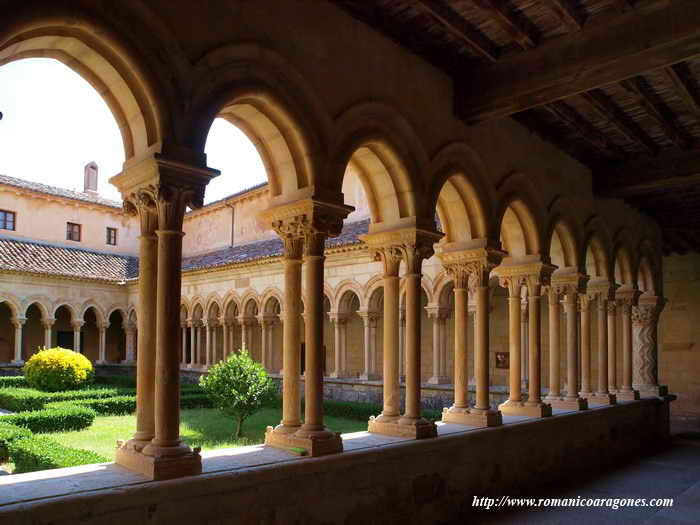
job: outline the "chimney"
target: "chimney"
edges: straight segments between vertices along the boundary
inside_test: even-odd
[[[84,171],[84,193],[94,195],[98,195],[98,167],[96,163],[92,161],[85,166]]]

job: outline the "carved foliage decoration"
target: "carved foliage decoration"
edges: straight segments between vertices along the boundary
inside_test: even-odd
[[[657,329],[658,317],[661,310],[660,306],[656,304],[646,304],[632,307],[633,335],[633,371],[634,375],[633,380],[634,385],[639,387],[654,386],[658,385],[658,360]]]

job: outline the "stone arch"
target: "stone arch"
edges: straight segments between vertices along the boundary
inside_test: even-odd
[[[470,147],[463,143],[456,142],[446,146],[432,159],[428,172],[431,182],[429,196],[432,208],[437,210],[445,237],[445,242],[469,241],[475,239],[485,239],[498,240],[498,236],[493,234],[490,230],[495,199],[493,188],[489,182],[485,166],[477,154]]]
[[[350,314],[362,307],[361,296],[356,287],[346,286],[336,299],[335,310],[338,312],[346,313]],[[358,306],[358,309],[353,309],[352,306],[356,298]]]
[[[364,102],[356,105],[347,110],[336,119],[328,171],[333,189],[339,190],[349,164],[356,167],[361,183],[370,202],[370,213],[373,224],[390,223],[406,217],[419,216],[419,207],[425,205],[422,199],[417,199],[416,195],[421,189],[420,176],[429,162],[423,148],[412,127],[402,115],[388,105],[377,102]]]
[[[117,311],[121,317],[122,323],[126,323],[128,318],[126,308],[123,306],[112,306],[105,310],[105,319],[110,319],[112,315]]]
[[[560,268],[575,268],[579,271],[583,270],[584,264],[580,255],[581,235],[575,221],[570,217],[566,211],[567,203],[563,198],[557,198],[550,207],[551,216],[547,226],[545,251],[548,255],[552,263]]]
[[[594,216],[587,221],[585,238],[582,247],[587,275],[593,278],[603,278],[608,279],[614,275],[611,267],[612,261],[612,245],[608,231],[600,217]]]
[[[267,315],[279,315],[281,312],[282,302],[283,304],[282,295],[276,290],[268,292],[261,302],[262,306],[262,312]]]
[[[541,212],[543,208],[536,197],[536,193],[523,173],[511,173],[499,184],[497,189],[501,197],[497,209],[495,231],[499,231],[502,245],[511,257],[519,257],[527,255],[542,255],[542,229],[545,223]]]
[[[207,297],[206,303],[205,312],[207,312],[207,317],[210,318],[210,313],[214,307],[218,308],[219,312],[221,311],[222,303],[221,298],[218,293],[214,292]]]
[[[12,20],[6,20],[5,27],[12,28],[0,39],[0,65],[26,58],[50,58],[61,62],[84,78],[102,97],[114,116],[121,133],[126,159],[143,156],[155,145],[162,142],[166,134],[168,111],[163,111],[165,104],[158,94],[165,90],[135,57],[140,55],[117,32],[92,16],[74,7],[69,11],[52,5],[40,10],[31,10],[29,4],[26,10],[20,8],[12,14]]]
[[[6,304],[10,310],[13,317],[23,317],[25,312],[26,312],[26,308],[23,310],[17,298],[10,294],[4,292],[0,294],[0,303]]]
[[[659,264],[657,264],[657,254],[653,247],[653,243],[647,239],[643,239],[640,243],[637,251],[638,255],[637,264],[634,270],[634,275],[640,291],[646,295],[659,296],[661,292],[661,281],[662,277],[659,270]]]
[[[432,297],[437,299],[437,305],[446,305],[450,303],[450,299],[446,296],[451,293],[452,295],[454,286],[453,281],[449,274],[444,270],[436,277]]]
[[[625,228],[621,228],[615,236],[613,247],[613,257],[612,264],[614,272],[615,282],[621,285],[634,286],[638,283],[634,273],[632,253],[629,247],[626,239],[630,238],[631,232]]]
[[[31,296],[26,298],[22,302],[22,315],[26,317],[26,312],[32,304],[36,305],[41,313],[43,319],[53,318],[56,308],[52,307],[52,302],[49,298],[42,296]]]
[[[365,306],[364,295],[362,288],[357,281],[350,279],[341,282],[336,288],[336,292],[333,296],[332,306],[332,310],[336,311],[340,311],[341,302],[344,294],[349,291],[352,291],[358,298],[361,308]]]
[[[233,314],[231,317],[236,317],[240,311],[240,300],[235,292],[229,292],[224,299],[223,304],[223,308],[224,316],[229,320],[229,312]]]
[[[202,301],[197,299],[192,301],[192,307],[190,313],[192,321],[201,321],[204,317],[204,312],[205,312]]]
[[[313,192],[325,183],[325,178],[317,176],[318,166],[323,165],[323,156],[327,148],[327,138],[331,123],[304,78],[280,55],[255,43],[242,43],[222,46],[206,54],[195,65],[195,91],[186,142],[198,151],[203,151],[209,129],[216,116],[224,118],[245,133],[257,149],[267,172],[271,197],[283,202],[299,198],[300,191]]]
[[[79,319],[84,321],[85,315],[89,309],[93,309],[95,313],[98,322],[105,322],[107,318],[102,308],[93,301],[88,301],[84,304],[80,310],[80,314]]]
[[[251,292],[245,295],[241,302],[242,306],[241,314],[248,316],[257,316],[260,310],[259,298]]]
[[[65,307],[70,314],[72,321],[82,320],[84,312],[83,310],[80,314],[78,314],[79,310],[73,305],[67,302],[60,300],[58,300],[54,305],[52,309],[50,317],[55,318],[57,312],[60,308]]]

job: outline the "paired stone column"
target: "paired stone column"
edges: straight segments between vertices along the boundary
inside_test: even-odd
[[[360,311],[358,313],[363,321],[364,337],[364,372],[360,375],[360,379],[368,381],[372,381],[380,379],[377,369],[376,362],[376,333],[378,318],[378,313],[369,311]]]
[[[490,314],[489,301],[489,278],[491,270],[500,262],[503,254],[497,251],[484,249],[464,250],[454,249],[447,243],[438,254],[448,274],[452,277],[454,285],[454,312],[455,322],[454,345],[454,403],[452,407],[443,409],[442,422],[476,426],[496,426],[502,424],[501,412],[491,408],[489,394],[489,318]],[[476,398],[474,406],[470,408],[468,404],[468,354],[469,288],[475,298],[474,347],[474,374],[476,385]]]
[[[445,337],[446,323],[448,312],[445,308],[438,306],[429,306],[425,308],[432,323],[432,350],[433,354],[432,373],[431,377],[426,381],[430,384],[450,384],[450,379],[447,373],[447,353]],[[464,315],[467,315],[465,310]]]
[[[82,353],[81,348],[81,330],[85,323],[84,321],[80,320],[74,320],[70,322],[73,329],[73,340],[74,338],[73,345],[73,350],[78,353]]]
[[[326,238],[341,234],[343,220],[353,208],[347,206],[322,203],[310,199],[268,209],[266,215],[273,227],[285,242],[285,257],[288,244],[303,245],[303,260],[306,267],[305,273],[305,422],[292,434],[286,433],[284,429],[268,427],[266,434],[266,444],[289,449],[303,448],[309,456],[317,456],[341,452],[343,448],[341,435],[325,428],[323,418],[323,328],[324,253]],[[298,266],[287,276],[287,265],[285,269],[285,302],[289,299],[288,293],[298,294],[290,302],[296,303],[290,310],[285,303],[285,330],[287,325],[298,324],[300,305],[300,280],[296,280],[300,273]],[[294,371],[298,382],[298,357],[296,364],[284,362],[284,375]],[[296,395],[292,402],[298,407],[298,383]],[[297,281],[291,286],[291,292],[286,286],[293,280]],[[298,334],[296,342],[298,355]]]
[[[41,322],[44,329],[44,348],[51,348],[52,344],[52,327],[57,319],[53,318],[48,318],[46,319],[42,319]]]
[[[555,267],[543,262],[533,262],[521,263],[516,260],[511,260],[507,264],[503,264],[496,269],[500,284],[509,290],[509,317],[510,375],[509,380],[511,393],[508,400],[498,407],[504,414],[534,417],[545,417],[551,415],[551,406],[541,401],[541,292],[542,286],[548,286],[551,274]],[[520,364],[521,354],[520,336],[521,290],[523,286],[527,286],[528,306],[528,355],[529,396],[526,402],[522,401]]]
[[[126,342],[126,354],[124,362],[126,364],[131,364],[135,362],[135,352],[136,326],[130,321],[128,321],[125,326]]]
[[[405,308],[399,306],[399,325],[398,340],[399,378],[400,382],[403,382],[405,378],[405,345],[406,323]]]
[[[118,448],[116,457],[117,463],[138,471],[154,479],[165,479],[201,473],[201,457],[179,439],[180,406],[179,335],[181,296],[182,224],[186,208],[202,206],[205,185],[217,173],[206,168],[200,168],[157,154],[130,166],[111,180],[123,194],[126,213],[138,213],[141,220],[140,270],[139,283],[139,341],[137,373],[137,432],[130,442]]]
[[[585,291],[588,277],[577,272],[566,269],[559,269],[552,278],[552,284],[549,288],[550,360],[550,394],[546,397],[546,401],[551,404],[552,408],[564,410],[583,410],[588,408],[588,402],[578,394],[578,388],[578,296]],[[561,371],[560,327],[561,323],[560,302],[563,298],[566,326],[565,348],[566,354],[566,393],[562,393],[560,377]],[[588,371],[591,363],[587,363]]]
[[[273,349],[272,335],[272,331],[275,321],[274,317],[268,314],[258,316],[258,320],[261,327],[261,364],[270,372],[272,371],[273,361],[273,357],[272,353]]]
[[[188,368],[194,368],[196,364],[196,346],[197,342],[196,337],[196,321],[192,320],[188,320],[187,324],[189,328],[190,344],[190,359],[188,364]]]
[[[348,314],[339,312],[329,313],[329,318],[334,328],[334,369],[330,376],[334,378],[350,377],[347,360],[347,332]]]
[[[98,364],[107,364],[106,353],[106,331],[111,324],[107,321],[104,322],[98,322],[97,326],[99,335],[99,341]]]
[[[608,379],[608,325],[607,327],[608,309],[607,304],[610,299],[611,293],[611,288],[609,284],[597,284],[588,286],[592,297],[596,302],[597,328],[598,376],[596,390],[592,396],[587,396],[588,404],[600,404],[607,405],[616,403],[615,395],[609,392]]]
[[[229,340],[230,342],[229,333],[230,327],[227,319],[223,315],[219,317],[219,322],[222,327],[222,360],[225,361],[227,360],[229,353]]]
[[[528,325],[529,327],[528,300],[525,296],[521,301],[521,353],[522,357],[521,364],[521,389],[529,389],[528,370],[529,340]]]
[[[658,320],[666,300],[661,298],[644,294],[640,297],[637,305],[632,307],[633,357],[633,387],[640,392],[640,397],[652,397],[667,395],[667,387],[658,384]]]
[[[640,399],[640,392],[632,388],[633,380],[633,355],[632,332],[632,309],[637,303],[639,292],[635,289],[631,287],[624,287],[616,291],[616,296],[619,303],[618,312],[621,319],[622,371],[620,388],[617,391],[616,396],[617,400],[628,401]]]
[[[23,327],[27,319],[23,317],[16,317],[11,319],[14,329],[14,358],[12,363],[17,364],[23,364],[24,362],[22,356],[22,343]]]
[[[585,293],[580,293],[578,297],[579,304],[581,332],[580,333],[581,359],[581,389],[578,395],[586,400],[593,395],[591,385],[591,327],[590,304],[589,296]]]
[[[436,437],[438,428],[432,423],[422,418],[420,414],[421,378],[421,326],[420,322],[421,306],[421,286],[422,262],[433,254],[433,244],[440,240],[441,234],[426,230],[411,227],[392,231],[364,235],[360,238],[368,245],[375,258],[384,262],[385,274],[384,318],[385,322],[384,369],[384,410],[381,416],[370,419],[368,430],[375,433],[416,438]],[[405,338],[405,410],[403,415],[396,420],[399,406],[398,341],[398,269],[401,261],[405,264],[406,272],[404,277],[406,321]]]
[[[210,319],[204,319],[203,322],[205,344],[204,359],[204,366],[207,368],[212,365],[212,324]]]
[[[182,339],[181,344],[181,366],[183,367],[187,365],[187,324],[185,321],[181,326]]]
[[[607,304],[607,324],[608,334],[607,338],[608,344],[608,389],[611,394],[617,394],[617,343],[616,325],[617,317],[617,305],[615,299],[610,299]]]

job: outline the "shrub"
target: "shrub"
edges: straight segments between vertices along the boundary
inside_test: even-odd
[[[131,396],[118,396],[101,399],[87,399],[71,401],[62,401],[49,403],[45,405],[46,409],[62,409],[77,406],[87,407],[95,411],[99,416],[116,415],[126,415],[136,412],[136,395]],[[182,394],[180,400],[180,407],[184,409],[205,408],[212,408],[212,400],[205,394]]]
[[[22,412],[10,415],[3,416],[2,421],[11,424],[28,428],[31,432],[40,433],[79,430],[87,428],[92,424],[97,414],[94,410],[83,406],[67,406],[56,408],[49,408],[41,410],[26,412]]]
[[[25,376],[0,376],[0,389],[8,387],[27,387],[27,382]]]
[[[99,376],[95,378],[95,383],[98,384],[118,387],[127,388],[136,388],[136,378],[131,376]]]
[[[91,362],[83,355],[68,349],[58,348],[41,350],[32,356],[26,363],[23,369],[29,386],[47,391],[58,391],[76,389],[91,383],[94,379],[94,372]]]
[[[15,473],[22,473],[50,469],[76,466],[87,464],[108,462],[109,459],[90,451],[66,447],[44,436],[34,436],[15,440],[9,444],[9,454],[15,466]]]
[[[10,424],[0,422],[0,462],[6,461],[9,457],[8,447],[14,440],[30,437],[33,435],[31,431],[25,428]]]
[[[29,388],[16,388],[10,387],[8,388],[0,389],[0,407],[12,411],[17,412],[37,410],[41,410],[47,404],[52,402],[65,401],[84,399],[97,399],[117,396],[123,394],[122,389],[112,388],[97,388],[59,392],[43,392]]]
[[[236,422],[235,438],[239,438],[241,434],[243,423],[247,418],[262,408],[276,394],[276,386],[261,364],[255,362],[244,348],[239,352],[234,352],[224,361],[215,365],[210,369],[208,374],[200,378],[200,385],[210,398],[214,406],[225,414],[234,418]]]

